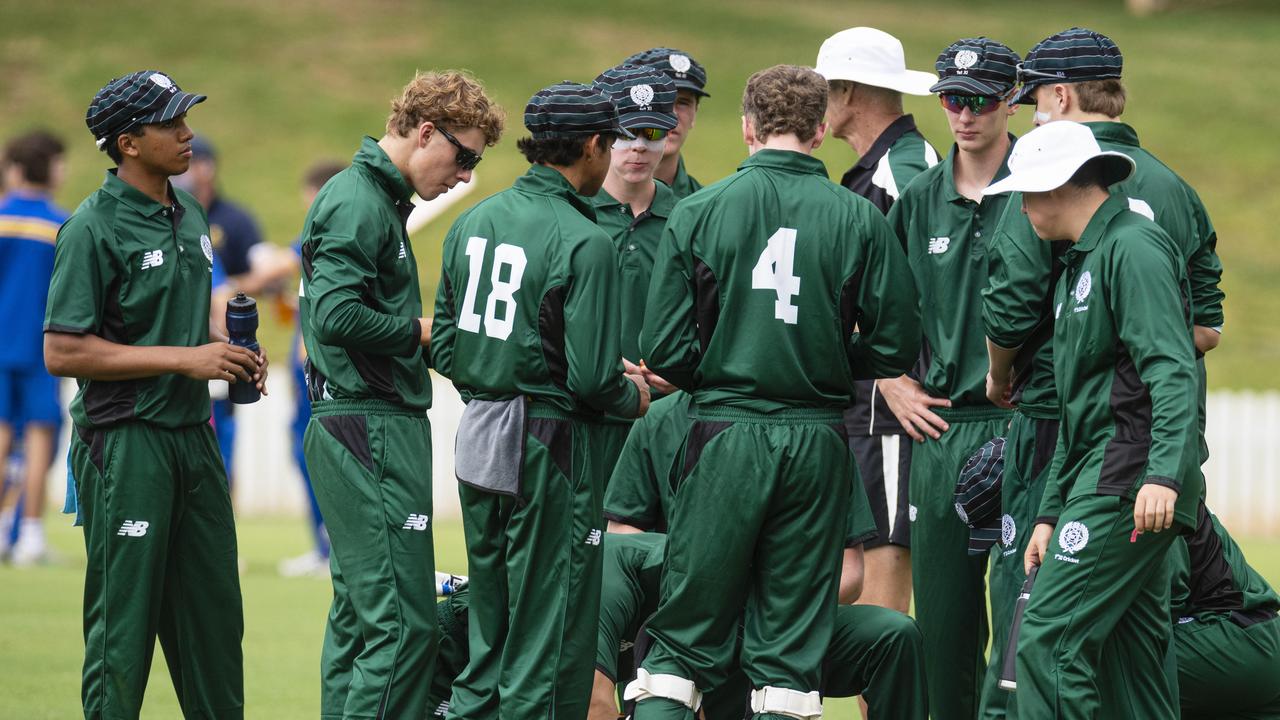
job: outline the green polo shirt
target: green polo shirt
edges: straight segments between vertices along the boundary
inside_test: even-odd
[[[350,166],[331,179],[318,194],[307,215],[301,238],[303,274],[299,299],[302,334],[308,355],[308,389],[313,404],[334,400],[377,400],[424,413],[431,405],[431,385],[424,352],[419,343],[422,308],[415,257],[404,224],[412,207],[412,188],[373,138],[365,137]]]
[[[1014,363],[1014,402],[1022,414],[1039,419],[1057,419],[1059,410],[1056,388],[1054,384],[1052,340],[1053,328],[1053,287],[1061,268],[1060,257],[1070,243],[1066,241],[1046,242],[1040,239],[1022,209],[1022,195],[1016,192],[1010,194],[1003,214],[987,250],[988,286],[982,290],[982,318],[986,337],[1001,348],[1019,348]]]
[[[701,189],[704,186],[698,181],[687,173],[682,154],[678,160],[676,173],[671,184],[671,188],[677,200],[682,199]]]
[[[983,327],[981,290],[988,284],[987,247],[1010,199],[1008,194],[984,197],[980,203],[960,195],[954,182],[955,146],[943,161],[915,177],[891,208],[888,218],[904,248],[919,295],[919,308],[924,335],[927,366],[921,384],[931,396],[949,398],[954,406],[990,404],[986,397],[987,354]],[[992,183],[1008,176],[1007,155]],[[1014,136],[1009,134],[1009,150],[1013,148]]]
[[[1137,213],[1129,212],[1125,197],[1111,196],[1093,216],[1079,240],[1063,254],[1065,268],[1055,290],[1054,367],[1061,405],[1059,438],[1040,512],[1042,519],[1056,518],[1066,500],[1077,496],[1114,495],[1133,499],[1143,483],[1155,483],[1179,490],[1175,518],[1189,528],[1195,526],[1196,510],[1203,488],[1196,446],[1196,373],[1189,321],[1181,298],[1186,274],[1177,246],[1159,226]]]
[[[624,376],[619,340],[617,255],[608,235],[597,225],[594,207],[557,170],[536,164],[510,188],[485,199],[459,217],[444,240],[442,273],[436,297],[431,349],[434,366],[453,382],[465,399],[504,400],[526,394],[566,411],[628,418],[637,415],[640,391]]]
[[[209,342],[212,249],[205,212],[193,196],[170,187],[171,206],[162,205],[118,177],[114,169],[107,172],[103,185],[86,199],[58,232],[44,331],[96,335],[115,343],[139,346],[199,346]],[[142,421],[166,428],[186,427],[209,421],[210,407],[207,382],[172,374],[122,381],[78,380],[79,389],[70,409],[72,420],[82,428],[99,428],[126,421]]]
[[[798,152],[762,149],[743,162],[735,174],[678,203],[666,225],[655,265],[640,348],[649,368],[673,384],[692,392],[699,404],[726,404],[765,413],[784,408],[846,408],[851,404],[854,380],[896,376],[908,368],[917,356],[919,330],[914,291],[902,252],[881,212],[869,202],[829,180],[821,160]]]
[[[657,247],[665,224],[677,199],[670,187],[660,181],[655,181],[656,191],[649,208],[637,216],[633,214],[629,204],[620,202],[603,189],[592,200],[595,210],[597,224],[609,234],[617,251],[620,276],[621,341],[622,357],[637,364],[641,358],[639,348],[639,336],[643,326],[648,289],[653,271]]]
[[[1132,177],[1112,187],[1113,192],[1131,198],[1131,208],[1151,218],[1168,233],[1180,250],[1188,275],[1194,325],[1222,329],[1224,318],[1222,305],[1225,295],[1219,286],[1223,267],[1216,253],[1216,234],[1207,212],[1197,193],[1186,182],[1149,152],[1141,147],[1135,130],[1127,124],[1119,122],[1085,122],[1103,149],[1124,153],[1134,160],[1136,167]]]

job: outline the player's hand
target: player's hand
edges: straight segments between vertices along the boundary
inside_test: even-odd
[[[634,383],[639,391],[640,397],[640,402],[635,417],[638,418],[645,415],[650,405],[650,388],[641,374],[625,373],[624,377]]]
[[[419,342],[421,347],[429,347],[431,339],[431,335],[433,320],[434,319],[430,317],[419,318],[420,328],[420,337]]]
[[[258,365],[258,372],[254,375],[253,379],[259,392],[264,396],[268,395],[266,387],[266,380],[268,373],[269,358],[268,360],[266,349],[260,346],[260,351],[257,357]]]
[[[643,360],[639,364],[646,381],[651,387],[664,395],[669,395],[678,391],[678,388],[647,368]]]
[[[949,429],[949,424],[932,411],[932,407],[951,407],[949,399],[932,397],[926,393],[917,381],[904,375],[894,379],[881,379],[876,381],[876,387],[884,397],[891,410],[909,435],[918,442],[923,442],[925,434],[934,439],[940,438],[941,433]]]
[[[1170,527],[1174,519],[1174,509],[1179,493],[1171,488],[1146,482],[1138,491],[1134,511],[1134,527],[1137,532],[1159,532]]]
[[[996,379],[990,371],[986,378],[986,395],[989,400],[998,407],[1009,409],[1014,408],[1010,401],[1012,391],[1012,386],[1011,377],[1007,376],[1002,379]]]
[[[223,342],[214,342],[195,347],[182,348],[178,358],[178,373],[187,377],[203,380],[224,380],[232,382],[254,382],[260,372],[258,357],[248,349]]]
[[[1033,567],[1041,565],[1047,553],[1048,546],[1054,530],[1054,525],[1046,523],[1037,523],[1034,528],[1024,556],[1024,572],[1029,574]]]

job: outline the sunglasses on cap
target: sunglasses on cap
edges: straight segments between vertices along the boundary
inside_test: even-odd
[[[965,108],[969,109],[973,115],[980,116],[989,113],[997,108],[1004,100],[1003,96],[970,95],[958,94],[944,94],[939,95],[940,102],[947,111],[957,114],[961,114]]]
[[[1060,80],[1064,79],[1063,73],[1052,73],[1026,68],[1024,63],[1019,63],[1015,66],[1017,79],[1020,84],[1025,84],[1028,79],[1043,79]]]
[[[445,138],[449,142],[454,145],[457,151],[455,158],[455,162],[461,169],[468,170],[472,170],[478,165],[482,158],[479,154],[462,144],[450,133],[442,127],[436,125],[436,128]]]

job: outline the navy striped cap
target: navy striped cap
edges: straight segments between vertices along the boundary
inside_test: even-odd
[[[990,96],[1003,96],[1015,87],[1017,79],[1017,67],[1020,57],[1008,46],[985,37],[961,39],[948,47],[936,58],[935,67],[940,80],[930,88],[930,92]]]
[[[569,81],[562,82],[537,91],[530,99],[524,111],[524,124],[535,139],[580,137],[601,133],[614,133],[629,137],[633,136],[619,125],[617,109],[608,95],[596,88]]]
[[[960,473],[955,490],[955,508],[958,516],[970,529],[968,552],[972,555],[979,555],[988,551],[997,541],[1001,541],[1002,483],[1003,478],[1005,438],[997,437],[986,442],[970,456]]]
[[[623,65],[636,65],[654,68],[664,73],[674,81],[677,89],[688,90],[703,98],[711,96],[705,90],[707,76],[704,67],[683,51],[665,47],[658,47],[633,54],[623,61]]]
[[[676,97],[675,83],[666,75],[649,68],[623,64],[606,70],[595,79],[592,86],[608,94],[616,106],[621,126],[628,129],[646,127],[672,130],[679,124],[673,110]]]
[[[1107,36],[1085,28],[1074,27],[1044,39],[1032,48],[1019,68],[1018,76],[1022,86],[1013,101],[1016,104],[1034,104],[1033,94],[1036,87],[1050,83],[1070,83],[1122,77],[1123,57],[1117,45]]]
[[[101,150],[108,139],[138,126],[168,121],[188,111],[190,107],[205,100],[207,96],[184,92],[166,73],[150,70],[144,70],[114,79],[96,93],[87,110],[85,121]]]

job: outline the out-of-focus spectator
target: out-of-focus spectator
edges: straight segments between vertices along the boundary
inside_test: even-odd
[[[43,325],[49,284],[53,267],[56,234],[69,213],[53,203],[52,196],[62,181],[64,145],[56,136],[38,129],[13,139],[5,146],[2,161],[5,193],[0,199],[0,311],[6,335],[0,345],[0,481],[7,476],[7,462],[17,434],[22,434],[24,475],[19,491],[0,493],[0,546],[7,545],[19,495],[22,501],[22,516],[9,558],[16,566],[43,563],[48,553],[42,522],[47,476],[61,419],[57,380],[46,371],[43,356]]]
[[[312,415],[306,387],[305,367],[306,353],[299,327],[294,339],[291,364],[296,404],[294,421],[291,428],[294,457],[303,478],[309,504],[311,526],[315,547],[305,554],[281,561],[278,568],[281,575],[288,577],[305,576],[329,577],[329,539],[308,472],[303,452],[303,435]],[[330,160],[318,162],[308,169],[303,178],[303,199],[307,209],[326,182],[346,167],[345,163]],[[292,250],[296,268],[301,262],[301,241],[295,241]],[[296,294],[290,297],[296,308]]]

